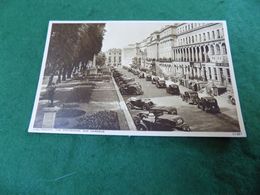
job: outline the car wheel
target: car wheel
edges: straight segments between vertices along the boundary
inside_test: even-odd
[[[134,123],[136,126],[140,125],[140,117],[136,116],[134,117],[133,118]]]
[[[187,125],[183,125],[182,130],[185,131],[191,131],[190,127]]]
[[[129,110],[131,110],[133,107],[131,103],[127,103],[126,105]]]
[[[143,108],[143,110],[148,110],[148,106],[146,105],[144,105]]]
[[[148,129],[143,125],[140,124],[136,126],[137,130],[142,131],[147,131]]]

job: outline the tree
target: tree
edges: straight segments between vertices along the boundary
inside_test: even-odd
[[[89,60],[92,60],[94,55],[99,53],[102,47],[102,43],[105,30],[105,24],[102,23],[98,24],[53,24],[50,38],[50,42],[49,47],[46,64],[45,74],[50,76],[49,80],[49,84],[51,84],[53,80],[54,75],[58,74],[58,84],[62,80],[66,80],[66,78],[70,78],[73,71],[73,69],[81,67],[81,71],[84,71]]]
[[[98,53],[98,55],[96,57],[96,64],[101,67],[105,65],[106,59],[106,57],[104,53],[102,52]]]

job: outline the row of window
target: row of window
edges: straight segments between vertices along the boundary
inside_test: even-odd
[[[111,63],[112,58],[111,57],[108,58],[109,63]],[[121,62],[121,56],[119,56],[118,59],[119,62]],[[114,60],[112,61],[116,62],[117,60],[117,58],[115,57],[113,58]]]
[[[113,53],[109,52],[109,55],[121,55],[121,52],[117,53]]]
[[[207,68],[208,70],[208,74],[206,74],[206,67],[203,67],[203,68],[201,73],[205,75],[204,76],[208,77],[209,80],[213,80],[211,79],[218,81],[218,80],[221,81],[225,81],[223,80],[227,79],[228,83],[231,83],[230,70],[228,69],[226,69],[226,75],[225,77],[223,68],[219,68],[219,77],[221,78],[218,78],[217,69],[216,67],[211,67],[213,68],[209,67]],[[179,71],[179,69],[182,69],[185,73],[189,73],[191,72],[191,68],[190,67],[180,68],[177,65],[176,70]],[[198,75],[198,70],[195,66],[194,70],[196,75]],[[168,71],[173,71],[173,67],[171,66],[172,67],[167,67]],[[212,72],[213,70],[213,74]]]
[[[224,34],[223,29],[217,29],[217,30],[209,32],[201,33],[203,34],[198,34],[183,38],[178,40],[178,44],[181,45],[197,43],[213,40],[221,38],[223,38]]]
[[[207,24],[208,23],[188,23],[190,24],[183,25],[177,28],[177,34],[179,34],[193,29]]]
[[[168,35],[172,34],[172,28],[167,28],[169,29],[165,30],[161,33],[160,32],[160,37],[168,36]]]

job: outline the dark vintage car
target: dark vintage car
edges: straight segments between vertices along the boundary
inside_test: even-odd
[[[129,98],[126,102],[126,106],[127,104],[128,109],[136,109],[149,110],[153,105],[154,107],[154,104],[151,99],[147,98],[140,98],[133,97]]]
[[[156,87],[159,88],[166,88],[166,84],[165,80],[161,79],[160,79],[156,81]]]
[[[152,106],[154,107],[150,108],[149,112],[154,113],[156,117],[157,116],[165,114],[170,114],[177,115],[177,111],[176,107],[170,106]]]
[[[139,95],[143,94],[143,92],[141,86],[137,83],[132,83],[128,84],[122,84],[119,89],[120,93],[123,95]]]
[[[174,95],[180,95],[180,93],[179,86],[176,84],[170,84],[170,85],[166,87],[166,92]]]
[[[124,75],[122,73],[117,71],[113,71],[113,76],[114,78],[119,77]]]
[[[135,78],[123,77],[117,80],[117,81],[119,85],[125,84],[135,81]]]
[[[139,77],[140,78],[145,78],[145,73],[144,72],[140,72]]]
[[[144,110],[144,111],[139,112],[132,115],[133,117],[134,122],[135,124],[139,124],[141,119],[142,120],[145,117],[147,117],[149,113],[155,114],[154,115],[155,117],[162,116],[160,115],[166,114],[177,115],[177,111],[176,107],[168,106],[157,106],[155,105],[153,106],[149,109],[149,111]]]
[[[193,91],[186,91],[182,94],[181,95],[182,100],[187,102],[191,104],[197,104],[199,99],[198,94],[197,92]]]
[[[134,75],[139,75],[140,71],[136,69],[133,69],[132,72]]]
[[[198,108],[202,109],[204,111],[216,113],[220,112],[220,109],[218,105],[217,100],[213,97],[201,97],[198,102]]]
[[[143,94],[142,87],[137,83],[129,83],[125,84],[121,84],[123,85],[119,86],[119,90],[122,95],[141,95]]]
[[[159,77],[157,76],[153,76],[152,79],[152,84],[156,84],[156,83],[159,79]]]
[[[176,130],[189,131],[191,130],[188,124],[185,123],[183,118],[182,117],[178,115],[164,114],[157,117],[153,116],[152,112],[151,114],[150,112],[148,115],[144,117],[136,124],[137,130],[144,131],[174,131]]]
[[[152,80],[152,76],[149,74],[147,74],[146,77],[146,81],[151,81]]]

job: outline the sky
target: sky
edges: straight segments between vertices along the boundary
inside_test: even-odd
[[[106,23],[106,28],[105,26],[106,31],[103,42],[102,51],[104,52],[111,48],[123,48],[127,46],[128,44],[132,44],[143,40],[147,37],[153,32],[157,30],[159,30],[164,26],[170,24],[168,23],[160,23],[156,22],[156,23],[152,22],[146,23],[134,22],[128,23],[130,22],[121,22],[117,23],[113,22],[111,23]]]

